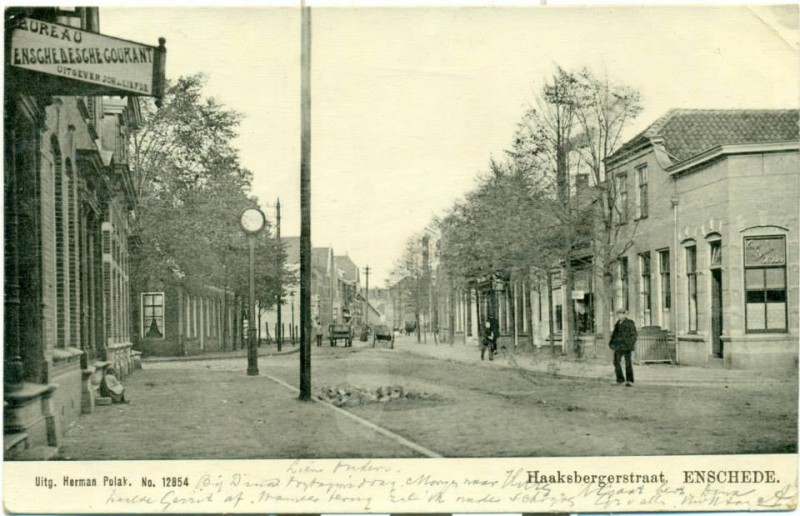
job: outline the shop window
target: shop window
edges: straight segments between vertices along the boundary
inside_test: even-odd
[[[697,271],[696,246],[693,245],[685,248],[686,256],[686,270],[687,282],[688,304],[688,333],[697,333],[698,316],[697,297]]]
[[[644,165],[637,168],[638,193],[639,199],[638,197],[639,218],[648,218],[648,193],[647,170],[647,166]]]
[[[164,324],[164,292],[154,292],[152,293],[141,293],[142,308],[141,329],[143,337],[150,339],[162,339],[165,337]]]
[[[744,238],[745,266],[746,316],[746,332],[787,332],[787,302],[785,246],[785,240],[783,236],[762,237]]]
[[[641,290],[642,324],[649,327],[652,323],[651,318],[652,301],[651,294],[651,277],[650,252],[639,254],[640,270],[641,277],[640,286]]]

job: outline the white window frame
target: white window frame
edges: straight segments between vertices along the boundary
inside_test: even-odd
[[[140,319],[141,337],[153,340],[165,340],[166,336],[166,296],[164,291],[154,291],[152,292],[142,292],[140,295]],[[161,298],[161,307],[162,311],[160,328],[162,335],[160,338],[146,337],[148,326],[145,322],[145,303],[144,305],[145,296],[155,296],[160,294]],[[158,306],[156,305],[147,305],[150,306]]]

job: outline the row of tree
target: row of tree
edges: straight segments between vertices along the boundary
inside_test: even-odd
[[[506,280],[536,280],[548,285],[553,270],[561,270],[564,292],[573,291],[573,259],[590,254],[597,279],[596,295],[607,308],[613,292],[613,277],[617,261],[631,245],[636,224],[619,224],[627,201],[619,197],[617,182],[606,176],[605,159],[621,146],[623,133],[641,111],[640,94],[630,87],[599,78],[586,69],[572,71],[557,67],[551,77],[541,86],[535,99],[522,115],[509,148],[502,159],[491,159],[487,172],[480,176],[476,187],[451,207],[445,216],[432,222],[439,234],[437,283],[446,284],[449,291],[473,287],[479,281],[494,277]],[[576,327],[572,310],[566,310],[564,316],[573,318],[565,327],[564,342],[572,342],[569,332]],[[416,272],[403,264],[412,262],[407,252],[398,262],[398,272],[412,275]],[[598,331],[605,332],[606,318],[600,316]]]
[[[168,86],[161,109],[150,100],[142,99],[143,126],[131,138],[130,160],[136,182],[138,200],[132,229],[137,241],[131,266],[131,279],[134,286],[145,286],[152,278],[178,282],[191,289],[204,289],[210,286],[224,289],[236,299],[247,300],[249,263],[246,238],[239,226],[239,217],[243,209],[257,205],[257,199],[251,195],[252,173],[241,165],[237,149],[232,145],[242,116],[214,99],[203,95],[205,76],[198,74],[180,78]],[[255,279],[258,304],[263,309],[274,307],[280,287],[294,281],[283,266],[284,251],[270,235],[269,222],[257,242]]]

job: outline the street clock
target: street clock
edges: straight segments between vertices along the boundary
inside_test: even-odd
[[[255,234],[262,230],[265,224],[265,217],[263,213],[260,209],[253,207],[255,208],[249,208],[243,211],[240,217],[240,223],[243,230],[250,234]]]

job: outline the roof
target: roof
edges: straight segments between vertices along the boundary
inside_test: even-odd
[[[300,237],[294,236],[282,237],[281,241],[286,253],[285,263],[290,264],[299,264],[300,260]]]
[[[334,258],[336,267],[340,272],[341,277],[347,281],[353,283],[359,283],[359,269],[349,256],[345,255],[343,256],[335,256]]]
[[[669,111],[636,136],[627,142],[609,158],[612,160],[643,144],[652,143],[652,139],[663,139],[665,150],[675,162],[682,162],[720,145],[753,144],[800,141],[800,110],[721,110],[675,109]]]

